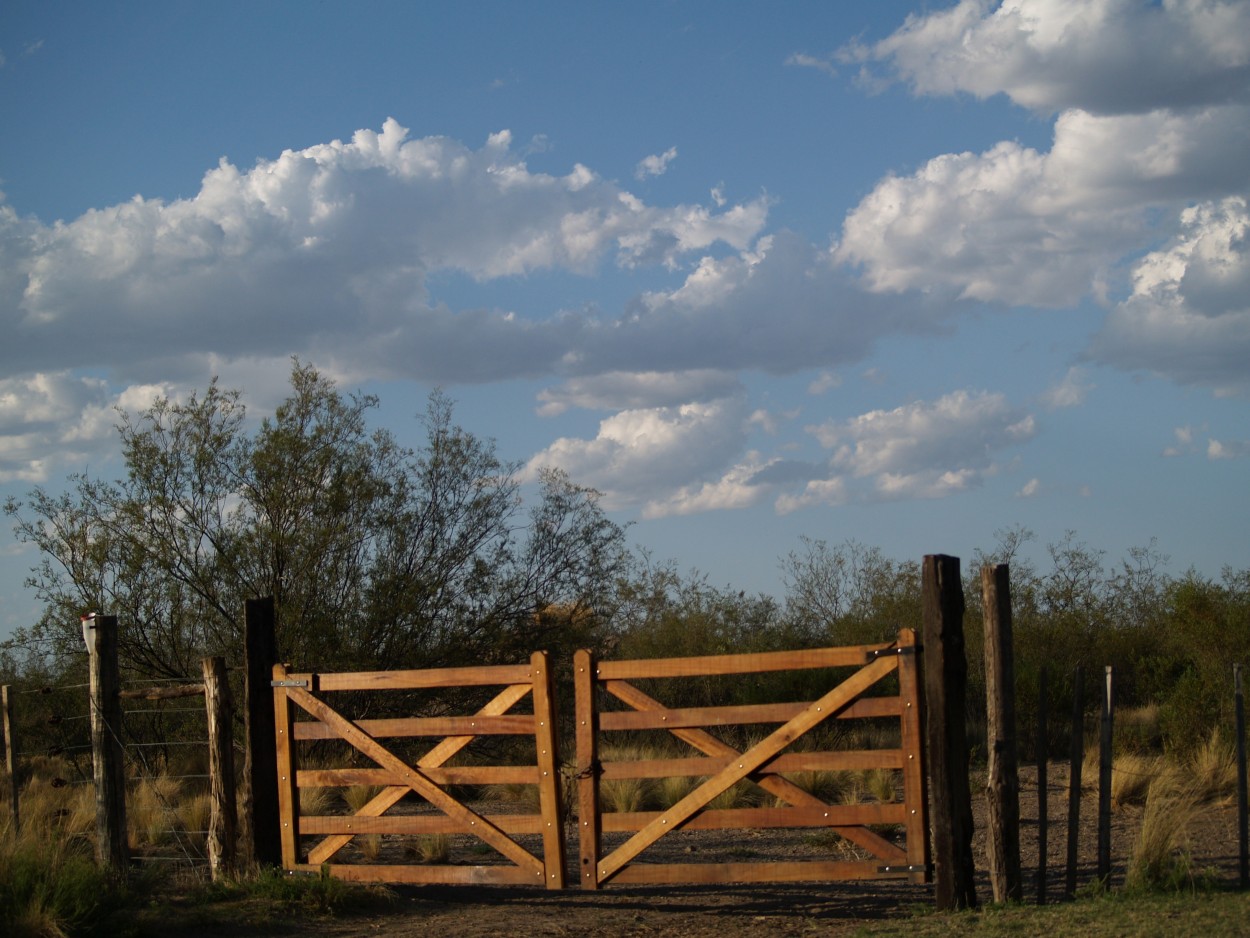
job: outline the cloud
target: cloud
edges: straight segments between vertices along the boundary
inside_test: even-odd
[[[1213,438],[1208,441],[1207,455],[1209,459],[1215,460],[1250,457],[1250,441],[1221,441]]]
[[[678,151],[676,147],[672,147],[661,154],[648,156],[639,162],[635,170],[635,178],[642,181],[648,177],[663,175],[667,170],[669,163],[677,157]]]
[[[479,281],[556,270],[589,275],[611,260],[624,269],[650,264],[675,265],[680,258],[722,245],[741,252],[752,244],[767,219],[767,198],[714,211],[700,205],[650,206],[578,164],[564,177],[531,172],[511,147],[511,135],[501,131],[476,151],[448,138],[409,139],[406,129],[389,119],[380,132],[360,130],[351,139],[290,151],[244,172],[225,161],[206,174],[196,197],[167,203],[140,197],[49,227],[0,205],[0,325],[6,334],[0,365],[8,373],[159,359],[209,352],[227,357],[302,354],[373,361],[378,344],[401,352],[381,359],[397,375],[473,377],[485,350],[490,375],[548,373],[577,337],[580,321],[554,318],[536,325],[493,310],[453,311],[430,295],[428,277],[435,271],[454,271]]]
[[[1033,498],[1040,494],[1041,490],[1041,485],[1040,480],[1036,478],[1032,478],[1022,486],[1020,490],[1016,493],[1019,498]]]
[[[649,503],[654,514],[665,500],[691,498],[689,487],[722,478],[724,470],[744,448],[748,423],[744,394],[706,402],[693,402],[679,406],[625,410],[601,421],[595,439],[560,438],[530,459],[527,469],[529,476],[546,466],[561,467],[572,477],[603,492],[605,506],[614,508]]]
[[[1007,140],[980,154],[964,153],[936,156],[912,176],[888,176],[847,215],[835,258],[861,267],[868,286],[875,291],[944,290],[964,298],[1020,306],[1067,306],[1081,300],[1127,254],[1147,245],[1169,218],[1154,218],[1160,206],[1180,209],[1185,202],[1250,186],[1250,106],[1226,106],[1179,114],[1161,111],[1122,117],[1097,117],[1081,111],[1064,112],[1056,122],[1052,149],[1046,154]]]
[[[803,53],[792,53],[785,61],[785,65],[815,69],[824,73],[831,77],[837,77],[837,70],[829,56],[824,58]]]
[[[845,61],[884,65],[920,95],[948,95],[963,92],[985,99],[1001,92],[1019,105],[1047,114],[1074,107],[1097,114],[1145,113],[1161,107],[1188,108],[1245,99],[1250,91],[1250,7],[1238,0],[1180,0],[1151,4],[1130,0],[1005,0],[963,0],[953,7],[924,15],[910,15],[900,29],[879,43],[847,45],[839,55]]]
[[[706,369],[684,372],[613,372],[571,379],[557,387],[545,389],[538,394],[540,416],[557,416],[571,407],[602,410],[619,410],[674,406],[695,401],[706,401],[728,396],[741,390],[741,384],[732,373]]]
[[[1072,367],[1066,373],[1062,379],[1042,394],[1041,399],[1042,403],[1051,409],[1060,409],[1077,406],[1083,403],[1087,394],[1094,387],[1086,380],[1084,368]]]
[[[1010,406],[1002,394],[960,390],[933,401],[919,401],[890,410],[873,411],[848,420],[826,422],[808,428],[824,448],[834,451],[830,461],[831,476],[823,481],[826,489],[845,499],[851,481],[864,480],[871,488],[860,493],[865,498],[883,499],[943,497],[973,487],[997,469],[995,452],[1029,441],[1037,432],[1031,415]],[[810,498],[819,494],[820,486],[810,482],[804,494]],[[827,485],[832,479],[840,480],[840,486]]]
[[[134,413],[145,408],[158,396],[168,396],[170,389],[167,385],[134,386],[113,394],[104,380],[56,372],[0,380],[0,482],[44,482],[55,466],[75,466],[95,455],[111,452],[115,441],[115,426],[118,421],[117,407]]]
[[[1162,249],[1148,254],[1133,268],[1133,293],[1111,311],[1091,345],[1090,354],[1094,359],[1128,370],[1144,370],[1180,383],[1209,386],[1226,395],[1250,391],[1250,214],[1245,197],[1233,197],[1195,205],[1181,213],[1181,231]]]

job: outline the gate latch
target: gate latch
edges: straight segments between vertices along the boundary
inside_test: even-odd
[[[933,865],[921,865],[887,865],[878,867],[876,871],[880,874],[893,873],[933,873]]]
[[[867,652],[867,657],[869,661],[884,657],[893,657],[903,655],[915,655],[918,646],[912,645],[906,645],[902,646],[894,646],[887,648],[874,650]]]
[[[271,681],[271,687],[297,687],[306,688],[309,686],[309,682],[305,680],[283,680],[279,681]]]

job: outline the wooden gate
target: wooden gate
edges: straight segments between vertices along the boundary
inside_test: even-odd
[[[326,864],[331,875],[348,880],[423,883],[526,883],[556,889],[564,886],[564,855],[550,669],[546,652],[537,652],[528,664],[423,670],[346,673],[288,673],[284,665],[273,667],[283,868],[293,871],[316,871]],[[487,687],[501,684],[504,688],[483,706],[469,714],[351,720],[326,701],[334,693]],[[468,835],[511,862],[438,864],[333,862],[336,855],[358,836],[397,835]],[[453,766],[447,762],[475,739],[484,736],[532,736],[535,760],[529,765]],[[457,794],[460,786],[490,785],[537,785],[539,813],[484,815]],[[381,786],[381,790],[352,815],[303,814],[300,791],[354,785]],[[297,756],[302,741],[341,739],[374,767],[301,768]],[[410,747],[378,741],[416,737],[442,738],[414,759]],[[532,712],[510,713],[526,696],[532,698]],[[524,835],[541,844],[540,856],[517,840]],[[418,796],[419,803],[400,806],[410,793]],[[313,845],[304,843],[310,834],[323,838]]]
[[[904,628],[892,644],[691,658],[599,662],[586,650],[575,657],[580,878],[583,888],[594,889],[609,882],[625,884],[761,882],[897,878],[928,882],[929,848],[922,749],[920,684],[915,631]],[[675,830],[810,827],[830,829],[869,855],[869,859],[827,859],[729,863],[649,862],[639,855]],[[849,667],[856,670],[815,701],[670,709],[632,683],[637,680]],[[829,803],[795,784],[787,773],[874,768],[893,770],[901,777],[902,802]],[[794,744],[822,722],[860,718],[897,718],[899,747],[835,751],[794,751]],[[600,784],[615,779],[661,778],[671,775],[704,778],[686,795],[663,811],[603,812]],[[604,733],[664,730],[699,754],[692,758],[602,760]],[[711,800],[743,780],[750,780],[776,799],[776,807],[712,809]],[[748,724],[782,724],[762,740],[739,750],[704,728]],[[867,694],[890,675],[897,675],[898,692],[876,696]],[[901,826],[904,843],[900,846],[874,829],[875,825]],[[603,853],[604,833],[633,833],[607,854]],[[616,702],[617,710],[601,710],[600,700]]]

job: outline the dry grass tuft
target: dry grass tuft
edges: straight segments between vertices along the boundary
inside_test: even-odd
[[[305,816],[323,816],[327,814],[338,798],[338,789],[322,787],[305,787],[299,789],[299,797],[300,815]]]
[[[432,865],[449,863],[450,858],[450,838],[444,834],[430,834],[420,836],[408,848],[410,853],[419,863]]]
[[[353,785],[347,787],[343,792],[343,798],[346,803],[353,813],[358,813],[382,791],[382,787],[374,785]]]
[[[1192,862],[1185,848],[1185,836],[1189,825],[1199,811],[1202,800],[1192,787],[1176,787],[1174,777],[1164,775],[1155,779],[1148,789],[1139,833],[1128,865],[1127,884],[1136,889],[1179,888],[1192,883],[1194,871]]]
[[[1235,750],[1231,741],[1225,741],[1217,727],[1211,733],[1207,740],[1190,755],[1184,769],[1189,784],[1197,797],[1204,801],[1233,797],[1236,791],[1237,779],[1237,766]]]

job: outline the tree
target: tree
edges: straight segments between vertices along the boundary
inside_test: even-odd
[[[593,633],[599,610],[609,608],[608,588],[627,561],[623,530],[604,516],[595,491],[575,485],[559,471],[543,471],[527,514],[518,464],[500,460],[493,445],[453,424],[451,401],[438,391],[428,398],[423,446],[405,450],[388,431],[370,431],[366,417],[378,400],[368,395],[345,396],[313,367],[294,362],[289,397],[250,433],[240,392],[223,390],[214,382],[182,403],[161,399],[135,418],[122,412],[118,429],[126,471],[116,483],[72,476],[69,491],[55,496],[38,487],[23,501],[10,499],[5,506],[20,539],[38,547],[41,559],[27,582],[46,605],[40,623],[15,635],[10,645],[62,660],[81,651],[76,617],[91,608],[120,616],[123,668],[152,677],[194,675],[204,654],[238,654],[244,598],[273,595],[282,655],[299,665],[329,669],[415,667],[499,660],[530,652],[536,640],[558,643],[572,627]],[[596,613],[542,618],[543,611],[560,604]]]

